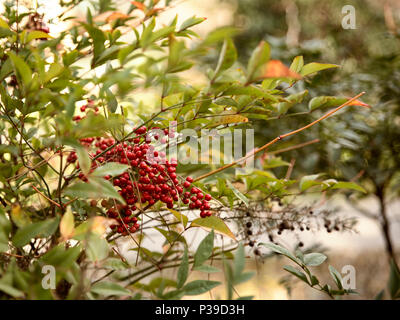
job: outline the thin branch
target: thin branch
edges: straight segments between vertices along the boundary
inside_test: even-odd
[[[341,109],[349,105],[363,95],[366,92],[362,92],[355,96],[344,103],[338,107],[328,112],[324,115],[316,120],[303,127],[285,134],[279,136],[275,138],[261,147],[251,152],[245,156],[231,163],[221,167],[208,173],[198,177],[194,180],[195,182],[203,179],[226,169],[234,166],[240,163],[262,151],[266,149],[277,142],[287,137],[294,135],[311,127],[332,115]]]
[[[60,208],[61,208],[61,205],[51,199],[45,195],[34,186],[31,187],[39,194],[53,204]]]
[[[299,144],[285,148],[280,149],[278,150],[272,151],[267,153],[267,155],[276,155],[282,153],[300,148],[316,143],[320,142],[320,140],[319,139],[315,139],[313,140]]]

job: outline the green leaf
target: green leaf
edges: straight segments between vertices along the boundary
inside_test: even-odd
[[[191,227],[199,227],[203,228],[207,230],[213,230],[217,233],[219,233],[230,237],[235,240],[236,240],[235,236],[222,219],[218,217],[214,216],[204,218],[200,218],[193,220],[190,226]]]
[[[4,252],[8,250],[9,248],[8,243],[9,237],[9,233],[11,230],[11,223],[7,217],[3,209],[0,206],[0,252]]]
[[[239,33],[238,29],[233,27],[225,26],[226,27],[221,27],[209,33],[205,39],[203,43],[204,46],[208,46],[212,44],[214,44],[227,38],[231,38],[235,36],[235,35]]]
[[[390,295],[392,299],[399,299],[400,297],[400,273],[394,261],[392,260],[391,259],[390,268],[390,275],[388,284],[388,288]]]
[[[73,235],[75,227],[74,222],[74,216],[72,212],[68,206],[68,209],[64,214],[60,222],[60,232],[61,236],[65,239],[69,239]]]
[[[48,38],[52,38],[49,34],[42,31],[36,30],[29,32],[26,37],[26,42],[24,43],[28,43],[33,40],[37,39]]]
[[[144,23],[143,26],[143,31],[141,35],[140,42],[141,47],[146,48],[152,41],[152,34],[155,27],[156,22],[154,16],[146,27]]]
[[[304,261],[305,265],[310,266],[318,266],[324,262],[327,258],[324,254],[318,253],[311,253],[304,255]]]
[[[114,198],[118,200],[122,203],[125,203],[124,199],[123,199],[110,182],[102,178],[95,177],[91,177],[87,182],[78,182],[71,186],[66,189],[64,193],[70,197],[74,197],[88,199],[95,199]]]
[[[77,259],[81,253],[81,246],[79,245],[66,249],[64,243],[61,243],[49,251],[40,258],[40,261],[46,264],[55,266],[59,266],[63,268],[69,268]]]
[[[183,289],[186,295],[198,295],[206,292],[212,289],[221,284],[221,283],[217,281],[201,280],[196,280],[186,284],[183,288]]]
[[[221,72],[228,69],[233,65],[237,58],[237,52],[233,42],[230,38],[224,41],[215,72],[215,74],[214,78]]]
[[[220,269],[210,265],[204,264],[203,265],[193,268],[194,271],[199,271],[207,273],[214,273],[221,272],[221,270]]]
[[[242,201],[248,208],[249,203],[247,197],[244,195],[238,190],[233,186],[229,180],[226,180],[226,182],[228,186],[233,192],[236,197]]]
[[[91,292],[101,295],[106,296],[122,296],[131,295],[131,292],[127,289],[116,283],[104,281],[94,284],[91,288]]]
[[[102,267],[113,270],[124,270],[128,268],[129,268],[129,264],[128,264],[120,259],[121,258],[108,258],[107,261],[106,259],[102,265]]]
[[[21,228],[32,223],[31,219],[25,210],[18,204],[17,204],[13,206],[12,207],[10,216],[12,221],[15,223],[18,228]]]
[[[24,85],[28,85],[32,79],[32,72],[30,68],[26,62],[12,52],[9,52],[8,54],[13,64],[14,68],[21,78]]]
[[[307,278],[306,274],[294,267],[289,265],[287,265],[283,267],[284,269],[285,270],[292,274],[301,280],[308,284],[310,284]]]
[[[185,215],[177,211],[172,209],[168,209],[176,218],[178,221],[182,222],[182,223],[184,227],[185,229],[188,222],[188,217]]]
[[[350,189],[358,191],[365,193],[367,192],[365,189],[356,183],[352,182],[345,182],[339,181],[331,187],[329,188],[332,189]]]
[[[95,262],[103,260],[107,258],[109,254],[110,248],[107,241],[96,234],[91,232],[88,236],[87,240],[86,253],[89,260]]]
[[[105,51],[105,46],[104,44],[106,40],[105,34],[99,29],[90,24],[84,24],[85,29],[87,30],[93,42],[93,57],[92,66],[94,66],[97,61],[98,57]],[[88,8],[88,13],[90,13],[89,9]]]
[[[194,17],[189,18],[183,22],[178,31],[179,32],[183,31],[193,26],[201,23],[207,19],[205,18],[201,18],[193,16]]]
[[[91,168],[91,160],[87,151],[83,146],[77,145],[75,147],[76,154],[77,153],[79,165],[83,173],[86,175],[88,174]]]
[[[169,300],[178,300],[182,298],[184,296],[185,292],[183,290],[179,289],[178,290],[174,290],[170,291],[163,295],[162,299]]]
[[[14,36],[12,35],[16,34],[7,28],[5,28],[1,26],[0,27],[0,38],[8,37],[10,36]]]
[[[299,73],[300,73],[304,65],[304,61],[303,56],[296,56],[293,61],[289,69],[294,72]]]
[[[111,60],[117,59],[118,57],[119,52],[120,48],[119,46],[114,46],[114,45],[104,50],[97,58],[96,62],[96,66],[102,65],[102,64]]]
[[[95,169],[91,174],[91,176],[102,177],[109,175],[112,176],[117,176],[125,172],[129,167],[128,165],[118,163],[114,162],[109,162]]]
[[[240,274],[241,275],[235,277],[233,280],[232,284],[235,285],[246,282],[252,278],[255,274],[255,272],[247,272]]]
[[[296,263],[296,264],[301,265],[302,263],[297,257],[293,255],[290,251],[283,247],[275,244],[273,243],[260,243],[260,245],[264,246],[271,250],[275,252],[283,255],[287,257]]]
[[[304,98],[308,95],[308,90],[304,90],[304,91],[294,94],[290,95],[286,98],[287,101],[279,103],[278,103],[276,107],[279,114],[280,115],[282,115],[286,113],[289,109],[298,104],[302,102]]]
[[[6,21],[1,18],[0,19],[0,27],[2,28],[9,29],[9,26]]]
[[[42,237],[47,237],[53,234],[57,229],[59,222],[59,218],[50,219],[43,221],[39,222],[30,224],[22,228],[18,229],[12,240],[13,244],[17,247],[21,247],[25,245],[30,242],[30,240],[39,236]]]
[[[111,91],[112,90],[106,89],[105,91],[107,98],[107,106],[109,110],[111,113],[115,113],[117,109],[118,105],[118,102],[115,96]]]
[[[201,265],[211,256],[214,244],[214,231],[212,230],[200,243],[194,256],[194,263],[193,267],[196,267]]]
[[[257,78],[257,74],[258,74],[262,66],[269,61],[270,57],[270,48],[269,44],[264,41],[261,41],[255,50],[253,51],[248,63],[247,70],[247,82],[251,82],[255,79]]]
[[[4,81],[2,80],[7,77],[12,71],[13,70],[13,66],[10,58],[6,58],[8,59],[3,63],[2,64],[0,72],[0,81]]]
[[[329,266],[329,271],[339,290],[343,290],[342,282],[342,278],[340,273],[332,266]]]
[[[308,107],[310,111],[312,111],[318,108],[326,107],[330,107],[334,106],[339,105],[346,101],[345,99],[342,103],[337,97],[331,96],[317,96],[319,97],[314,97],[314,98],[310,100]]]
[[[166,239],[168,243],[172,245],[176,243],[177,242],[181,242],[185,244],[186,246],[186,240],[182,235],[177,232],[173,230],[169,230],[169,231],[156,227],[153,228],[155,229],[161,233]]]
[[[284,166],[289,166],[290,164],[290,163],[283,160],[279,157],[273,157],[275,158],[271,158],[265,159],[263,166],[263,168],[267,169],[279,167]]]
[[[308,107],[310,111],[312,111],[318,108],[336,107],[345,103],[350,99],[345,97],[327,96],[318,96],[310,100]],[[352,102],[348,105],[356,106],[356,105],[368,108],[371,108],[371,106],[359,100],[356,100]]]
[[[311,285],[311,286],[315,286],[315,285],[319,284],[319,281],[314,275],[310,275]]]
[[[60,75],[64,70],[64,68],[61,64],[57,63],[52,63],[50,66],[48,71],[46,72],[44,80],[44,83],[46,83]]]
[[[310,188],[316,185],[321,185],[322,183],[318,181],[315,181],[323,174],[313,174],[315,175],[310,175],[302,177],[299,184],[301,191],[305,191]]]
[[[0,291],[1,291],[15,298],[22,298],[24,295],[25,294],[21,291],[8,284],[1,281],[1,278],[0,281]]]
[[[300,73],[302,76],[306,76],[313,73],[327,69],[333,68],[337,68],[340,66],[333,64],[326,64],[318,63],[312,62],[314,63],[310,63],[303,66],[300,72]]]
[[[240,243],[237,250],[235,254],[234,261],[234,270],[233,268],[234,273],[233,277],[235,278],[239,276],[243,271],[245,266],[245,252],[242,243]]]
[[[77,141],[73,139],[69,138],[66,138],[62,141],[67,145],[68,145],[74,148],[78,158],[79,165],[83,173],[86,175],[88,174],[91,168],[91,164],[92,162],[90,158],[87,150]]]
[[[183,254],[181,263],[178,270],[177,281],[177,287],[178,289],[182,288],[186,281],[188,276],[189,270],[188,251],[187,247],[185,246],[184,252]]]
[[[175,31],[175,27],[173,26],[169,26],[162,28],[154,32],[151,37],[151,42],[154,42],[161,39],[165,38],[169,35]]]

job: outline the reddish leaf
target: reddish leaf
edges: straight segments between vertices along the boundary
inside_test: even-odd
[[[270,60],[264,67],[264,69],[261,76],[263,78],[289,78],[299,79],[303,78],[297,73],[291,70],[279,60]]]
[[[106,18],[106,22],[108,23],[118,19],[125,19],[129,18],[129,16],[120,12],[114,12]]]
[[[368,108],[370,108],[372,107],[368,104],[361,102],[363,101],[357,100],[352,101],[350,104],[349,102],[349,106],[360,106]]]
[[[135,5],[137,8],[143,11],[147,10],[146,9],[145,5],[143,3],[136,1],[131,1],[131,4]]]

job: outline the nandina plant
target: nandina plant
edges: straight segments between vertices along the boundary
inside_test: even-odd
[[[270,46],[262,41],[254,51],[246,67],[238,64],[236,49],[230,37],[234,32],[228,28],[217,29],[201,40],[192,28],[205,20],[194,16],[178,24],[178,17],[160,28],[157,17],[169,8],[170,0],[164,6],[155,1],[134,1],[123,10],[118,11],[113,1],[72,1],[62,3],[64,10],[54,21],[48,21],[33,8],[21,8],[16,1],[6,1],[0,21],[1,140],[0,157],[0,293],[4,298],[55,299],[141,298],[178,299],[186,295],[199,295],[219,286],[221,282],[208,280],[208,273],[224,273],[228,298],[234,298],[234,286],[252,278],[252,272],[243,272],[246,252],[262,259],[263,253],[258,243],[265,235],[270,243],[267,247],[292,259],[303,271],[291,267],[286,269],[312,287],[333,296],[351,293],[337,282],[338,290],[320,284],[308,267],[321,265],[327,257],[312,252],[312,259],[302,252],[303,242],[295,243],[296,257],[278,244],[281,233],[314,230],[324,225],[328,232],[352,230],[355,222],[324,208],[315,215],[313,205],[293,202],[293,195],[302,195],[310,191],[328,195],[341,188],[363,192],[362,188],[353,183],[321,178],[322,174],[307,175],[298,180],[291,179],[293,164],[265,151],[296,134],[313,126],[346,106],[369,106],[358,100],[363,92],[350,99],[337,99],[330,105],[334,108],[305,126],[287,133],[277,132],[276,138],[233,159],[222,159],[218,162],[183,162],[189,158],[186,137],[182,132],[187,128],[200,136],[207,128],[219,133],[243,132],[251,128],[251,119],[284,121],[289,109],[307,99],[308,91],[292,92],[292,88],[317,72],[338,66],[318,63],[304,64],[303,57],[296,57],[290,67],[270,58]],[[80,3],[89,4],[84,21],[67,14],[80,11]],[[52,31],[51,24],[74,20],[66,30],[58,33]],[[253,157],[257,160],[253,170],[245,170],[243,163]],[[189,243],[199,229],[203,230],[200,243]],[[274,170],[278,167],[287,167],[286,175],[280,178]],[[221,144],[212,148],[212,152],[225,153],[227,148]],[[177,277],[160,271],[177,270]],[[201,150],[203,159],[211,156]],[[293,145],[289,149],[299,148],[305,145]],[[277,155],[285,150],[273,150]]]

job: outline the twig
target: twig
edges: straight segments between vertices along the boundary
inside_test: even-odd
[[[275,138],[261,147],[251,152],[245,156],[231,163],[221,167],[208,173],[198,177],[194,180],[195,182],[201,180],[214,174],[222,171],[226,169],[234,166],[253,156],[262,151],[266,149],[277,142],[285,138],[296,134],[311,127],[335,113],[346,106],[347,106],[357,99],[362,96],[366,92],[362,92],[355,96],[344,103],[338,107],[328,112],[324,115],[316,120],[303,127],[285,134],[279,136]]]
[[[61,208],[61,205],[49,198],[40,191],[34,186],[31,187],[39,194],[53,204],[60,208]]]
[[[313,140],[299,144],[285,148],[277,150],[270,152],[267,153],[267,155],[275,155],[289,151],[304,147],[312,144],[320,142],[320,140],[319,139],[315,139]]]
[[[293,170],[294,164],[295,166],[296,159],[294,158],[292,158],[286,174],[285,179],[285,180],[289,180],[291,176]]]

